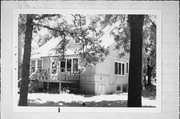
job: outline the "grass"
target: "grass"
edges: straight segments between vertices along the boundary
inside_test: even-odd
[[[68,107],[126,107],[127,103],[127,101],[109,101],[95,102],[96,101],[88,102],[84,102],[86,103],[80,102],[74,102],[74,101],[70,103],[66,103],[61,101],[58,102],[48,101],[44,103],[29,103],[29,106],[52,106],[53,108],[53,106],[57,107],[55,106]]]
[[[108,95],[78,95],[65,93],[61,94],[57,94],[41,93],[33,93],[28,95],[28,106],[60,106],[65,107],[63,106],[80,107],[119,107],[127,107],[127,93],[114,94]],[[156,92],[145,91],[143,92],[142,93],[142,106],[145,107],[154,107],[156,106],[155,93]]]

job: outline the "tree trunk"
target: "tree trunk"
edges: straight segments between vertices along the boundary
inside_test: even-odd
[[[148,84],[146,85],[151,86],[151,77],[152,67],[148,64],[147,68],[148,80]]]
[[[27,17],[26,25],[25,38],[24,53],[23,58],[22,73],[21,86],[20,91],[20,95],[19,106],[27,106],[27,101],[28,91],[29,75],[30,63],[31,49],[32,33],[33,27],[33,23],[32,25],[33,20],[32,15],[28,14]]]
[[[130,28],[131,39],[130,56],[129,80],[128,93],[128,107],[140,107],[142,106],[141,102],[141,98],[142,82],[142,33],[143,27],[144,15],[129,15],[128,17],[128,21]]]

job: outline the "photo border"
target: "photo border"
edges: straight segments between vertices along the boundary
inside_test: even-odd
[[[161,10],[133,10],[113,9],[13,9],[13,70],[12,79],[13,105],[13,112],[58,112],[60,108],[60,112],[128,112],[145,113],[149,112],[156,113],[160,113],[161,111],[161,97],[162,73],[161,69],[162,65],[161,52],[162,52],[161,47]],[[157,15],[157,29],[156,36],[157,34],[156,45],[156,54],[157,52],[156,59],[156,64],[157,68],[156,72],[157,78],[156,97],[157,107],[153,108],[143,107],[135,108],[127,107],[57,107],[43,107],[45,106],[39,107],[35,107],[31,106],[23,107],[18,106],[18,93],[17,95],[18,89],[18,61],[18,14],[45,14],[43,13],[50,14],[64,14],[69,13],[74,14],[72,13],[85,14],[153,14]]]

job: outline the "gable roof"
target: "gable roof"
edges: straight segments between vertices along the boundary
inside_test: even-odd
[[[61,37],[54,37],[48,41],[43,45],[42,46],[31,53],[31,58],[38,58],[50,56],[56,56],[57,54],[56,53],[56,49],[58,46],[58,45],[62,39]],[[73,49],[67,49],[66,54],[66,55],[70,55],[75,53],[71,50]]]
[[[56,56],[59,54],[56,54],[56,49],[58,46],[58,45],[62,39],[61,37],[54,37],[48,41],[43,45],[39,48],[35,50],[31,53],[31,58],[38,58],[50,56]],[[113,36],[112,38],[108,32],[105,32],[105,35],[104,35],[100,38],[102,41],[101,45],[105,47],[106,48],[114,44],[114,41]],[[78,54],[76,53],[75,52],[75,47],[79,47],[76,44],[71,46],[73,47],[71,48],[72,47],[67,47],[65,53],[65,55],[69,55]]]

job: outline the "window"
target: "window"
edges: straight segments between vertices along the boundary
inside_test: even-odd
[[[62,59],[60,66],[60,70],[61,72],[65,72],[65,65],[66,61],[65,60],[63,61]]]
[[[67,59],[67,72],[71,72],[72,60],[73,59]]]
[[[122,86],[122,90],[123,92],[127,92],[128,90],[128,84],[123,84]]]
[[[124,75],[125,70],[125,66],[124,68],[125,64],[123,62],[122,64],[122,75]]]
[[[37,67],[41,72],[42,68],[42,60],[38,60],[38,64],[36,65],[38,65]]]
[[[121,75],[121,63],[119,63],[119,70],[118,68],[119,72],[118,74]]]
[[[117,85],[117,91],[120,91],[121,90],[121,86],[119,85]]]
[[[126,71],[128,74],[129,68],[128,63],[126,63]]]
[[[125,75],[125,63],[119,62],[115,62],[115,74],[120,75]]]
[[[118,64],[119,63],[115,62],[115,74],[118,74]]]
[[[78,71],[78,58],[67,58],[67,59],[60,61],[60,70],[61,72],[74,73],[78,73],[79,69]]]
[[[31,74],[37,70],[38,68],[38,72],[41,72],[42,68],[42,60],[38,59],[40,60],[31,60],[30,65],[30,72]]]
[[[73,73],[78,73],[78,58],[73,58]]]
[[[30,68],[31,72],[30,70],[31,73],[35,72],[36,68],[35,70],[36,66],[36,64],[35,60],[31,60],[31,70]]]
[[[54,60],[52,63],[52,74],[56,74],[57,72],[57,64]]]

